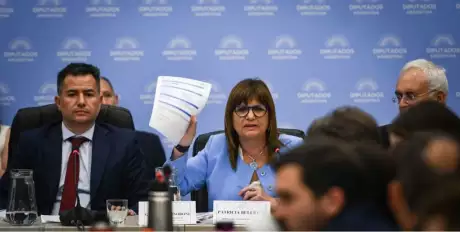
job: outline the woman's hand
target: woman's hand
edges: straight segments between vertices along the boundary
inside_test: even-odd
[[[262,187],[259,185],[251,185],[242,189],[239,193],[240,196],[243,197],[243,200],[258,201],[269,201],[271,202],[273,198],[264,192]]]
[[[180,145],[184,147],[189,147],[191,144],[196,134],[196,130],[197,124],[196,116],[191,116],[189,124],[187,129],[184,135],[179,142],[179,146]],[[177,149],[174,149],[173,152],[173,160],[178,158],[182,156],[184,153],[179,152]]]

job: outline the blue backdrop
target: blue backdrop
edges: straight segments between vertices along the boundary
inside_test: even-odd
[[[91,62],[101,68],[103,74],[112,80],[116,90],[121,96],[121,105],[130,109],[134,116],[137,129],[151,131],[148,125],[157,75],[182,76],[211,82],[213,86],[209,104],[199,116],[198,134],[222,128],[225,102],[231,88],[241,79],[258,76],[267,82],[276,100],[277,114],[280,127],[292,127],[305,130],[311,121],[337,106],[347,104],[358,105],[375,116],[381,124],[389,122],[398,112],[391,100],[399,71],[405,62],[418,58],[427,58],[446,68],[450,86],[449,105],[459,112],[459,103],[460,47],[460,1],[446,0],[199,0],[0,0],[0,79],[0,101],[3,123],[10,124],[16,111],[23,107],[51,103],[56,92],[56,73],[70,61]],[[164,140],[167,155],[173,145]]]

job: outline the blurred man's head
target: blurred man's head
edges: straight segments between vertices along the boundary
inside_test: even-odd
[[[63,117],[63,121],[66,126],[75,133],[82,133],[88,129],[94,122],[99,112],[102,99],[100,95],[100,72],[98,68],[92,65],[83,63],[71,63],[59,72],[57,79],[57,86],[58,94],[55,98],[55,102]]]
[[[102,100],[102,104],[113,105],[118,105],[118,96],[115,92],[112,84],[109,79],[105,77],[101,77],[100,80],[101,92]]]
[[[417,208],[422,203],[423,196],[431,191],[443,191],[441,183],[448,181],[460,179],[460,171],[459,167],[460,161],[460,147],[456,139],[447,134],[427,132],[420,132],[414,134],[408,139],[398,144],[393,151],[393,155],[396,161],[397,167],[397,175],[394,181],[389,185],[389,195],[392,209],[396,218],[403,230],[412,230],[417,222],[418,211]]]
[[[347,106],[343,107],[339,107],[327,115],[314,121],[307,130],[307,137],[318,135],[328,136],[350,142],[366,141],[373,142],[379,142],[380,138],[377,123],[373,116],[364,111],[359,108],[352,106]]]
[[[390,143],[392,147],[401,141],[406,139],[416,132],[425,131],[439,131],[447,133],[456,138],[460,141],[460,120],[454,111],[450,109],[444,104],[436,101],[426,100],[411,107],[407,110],[399,114],[393,121],[389,129],[390,139]]]
[[[442,67],[438,66],[431,62],[423,59],[416,59],[405,64],[401,71],[396,87],[394,100],[399,106],[400,111],[402,111],[418,102],[429,99],[438,101],[445,104],[448,93],[448,82],[446,76],[445,71]]]
[[[364,177],[363,168],[360,161],[353,148],[343,141],[325,137],[316,136],[307,140],[305,144],[293,150],[288,154],[282,156],[276,166],[277,174],[276,187],[276,191],[280,198],[280,201],[274,213],[275,217],[285,226],[287,230],[319,230],[328,225],[329,221],[338,216],[348,206],[352,207],[354,203],[362,199]]]
[[[422,203],[419,208],[419,218],[416,230],[425,231],[460,231],[460,222],[459,218],[460,212],[460,181],[445,182],[441,187],[443,191],[434,191],[423,198]]]

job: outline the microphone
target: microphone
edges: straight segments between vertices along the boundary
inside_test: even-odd
[[[86,230],[84,226],[88,226],[94,223],[94,216],[91,210],[82,207],[80,203],[80,199],[78,193],[78,185],[76,169],[76,165],[78,161],[79,153],[78,149],[73,149],[72,154],[75,160],[74,165],[74,175],[76,187],[76,206],[68,210],[59,213],[60,221],[63,226],[76,226],[78,230],[82,231]]]
[[[274,150],[274,151],[276,158],[275,160],[278,161],[279,160],[281,155],[280,154],[280,150],[277,146]]]

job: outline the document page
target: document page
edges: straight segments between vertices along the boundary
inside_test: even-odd
[[[152,112],[149,124],[151,128],[155,129],[166,137],[172,142],[178,143],[185,133],[192,115],[198,115],[206,104],[211,90],[211,84],[204,82],[186,78],[167,76],[160,76],[157,81],[157,84]]]

